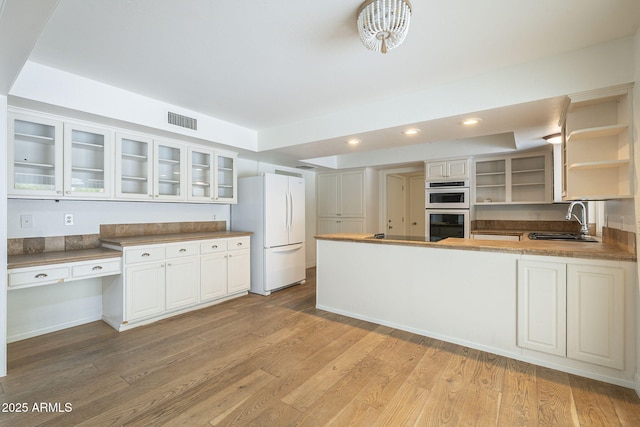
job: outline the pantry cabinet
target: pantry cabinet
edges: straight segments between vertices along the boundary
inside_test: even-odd
[[[348,232],[359,233],[370,232],[375,226],[371,221],[371,215],[367,215],[367,211],[373,209],[371,205],[375,199],[372,196],[375,190],[375,172],[369,169],[358,169],[339,172],[321,173],[316,175],[317,207],[317,233],[322,234],[329,234],[339,232]]]
[[[597,265],[573,262],[558,262],[518,260],[517,304],[518,346],[529,349],[617,369],[624,369],[625,292],[624,269],[617,266]]]
[[[629,85],[572,95],[563,115],[563,142],[562,146],[563,200],[572,200],[585,199],[589,200],[633,197],[633,133],[631,124],[632,118],[632,99]]]

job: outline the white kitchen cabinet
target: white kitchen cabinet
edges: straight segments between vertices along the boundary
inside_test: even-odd
[[[134,321],[146,318],[163,313],[165,310],[165,282],[166,278],[164,261],[154,262],[137,264],[130,266],[125,266],[125,287],[126,291],[125,300],[126,322]]]
[[[237,179],[236,154],[229,154],[215,153],[215,169],[214,173],[215,185],[214,201],[220,203],[237,203]]]
[[[11,112],[9,116],[9,134],[10,138],[9,151],[9,179],[8,196],[29,196],[82,198],[109,199],[112,195],[112,172],[113,145],[111,132],[105,129],[54,120],[44,117]]]
[[[201,281],[200,294],[202,302],[242,292],[247,292],[250,287],[250,237],[239,237],[230,239],[209,241],[201,243],[200,249],[202,254],[201,259]]]
[[[115,196],[119,199],[126,199],[149,200],[153,199],[153,140],[147,137],[136,135],[132,135],[121,133],[116,133],[116,145],[115,150],[116,154],[115,167]]]
[[[214,151],[193,147],[189,147],[188,152],[188,200],[193,201],[199,201],[212,202],[214,199]]]
[[[74,197],[108,199],[112,197],[113,167],[113,139],[111,131],[77,124],[64,123],[64,195]]]
[[[469,158],[462,158],[460,159],[455,159],[436,161],[429,161],[425,162],[425,179],[428,181],[455,180],[462,180],[469,179]]]
[[[317,221],[317,230],[318,234],[350,233],[356,233],[360,234],[365,233],[364,220],[356,218],[319,218]]]
[[[124,273],[103,282],[103,320],[118,330],[123,330],[133,326],[137,326],[216,303],[231,298],[247,294],[250,287],[250,236],[235,237],[206,240],[194,240],[172,243],[122,247],[114,244],[105,244],[106,247],[122,251],[124,264],[123,269]]]
[[[599,365],[620,369],[624,369],[624,270],[616,267],[607,267],[587,265],[570,265],[568,267],[567,296],[567,357]]]
[[[617,369],[624,369],[625,290],[624,270],[620,267],[569,262],[565,263],[541,261],[519,260],[517,290],[518,306],[518,346],[534,350]]]
[[[533,152],[524,154],[474,158],[475,179],[473,183],[474,193],[474,204],[478,205],[501,204],[540,204],[552,202],[552,176],[551,153],[548,149],[542,152]]]
[[[154,199],[166,201],[181,201],[186,199],[187,180],[185,156],[186,148],[182,144],[166,141],[156,141],[154,143]]]
[[[317,174],[318,217],[365,217],[365,175],[364,170],[351,171]]]
[[[562,155],[563,159],[563,200],[591,199],[633,198],[633,165],[632,99],[628,85],[569,96],[570,101],[564,114]]]
[[[566,264],[560,263],[527,261],[519,260],[518,265],[517,302],[517,325],[518,329],[517,340],[518,346],[561,356],[566,356]]]
[[[328,234],[340,232],[363,233],[367,231],[367,218],[367,203],[372,190],[371,179],[365,169],[318,174],[316,178],[317,188],[317,233],[322,234]]]
[[[10,269],[8,271],[8,290],[19,289],[37,286],[58,284],[66,282],[120,274],[122,264],[120,258],[106,258],[87,261],[80,261]]]

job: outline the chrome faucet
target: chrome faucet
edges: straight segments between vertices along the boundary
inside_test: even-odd
[[[575,218],[581,226],[580,231],[580,238],[589,237],[589,232],[587,223],[586,208],[583,202],[579,201],[573,201],[570,205],[566,214],[565,219],[570,221],[573,218]],[[582,206],[582,212],[581,219],[576,216],[573,212],[573,208],[577,205]]]

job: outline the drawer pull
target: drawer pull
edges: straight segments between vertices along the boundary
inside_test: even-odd
[[[99,271],[103,269],[103,267],[99,265],[97,266],[95,266],[91,269],[94,271]]]
[[[237,246],[241,246],[244,244],[242,242],[238,242],[237,245]]]
[[[183,248],[182,248],[178,251],[182,253],[187,251],[187,249]]]
[[[36,279],[39,279],[48,277],[48,275],[44,273],[40,273],[35,276]]]
[[[219,247],[216,245],[212,245],[211,247],[212,249],[216,249]]]
[[[144,257],[148,257],[151,255],[148,253],[144,253],[140,256]]]

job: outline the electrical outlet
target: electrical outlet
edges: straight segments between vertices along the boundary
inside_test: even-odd
[[[217,215],[215,214],[213,214],[213,220],[216,220],[217,219]]]
[[[22,215],[20,216],[21,224],[21,228],[32,228],[33,226],[33,219],[32,215]]]
[[[74,215],[70,213],[66,213],[68,214],[64,214],[64,225],[66,226],[70,226],[74,225]]]

